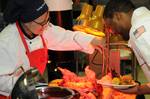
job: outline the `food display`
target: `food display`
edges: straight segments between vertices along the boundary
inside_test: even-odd
[[[119,85],[121,82],[120,78],[116,77],[112,79],[112,84],[114,84]]]
[[[62,85],[60,84],[64,81],[61,79],[56,79],[52,81],[47,85],[50,86],[57,86]]]
[[[73,98],[76,99],[135,99],[136,95],[125,94],[118,91],[117,90],[119,89],[124,89],[135,86],[134,80],[133,80],[131,75],[121,75],[123,76],[116,74],[118,73],[112,72],[114,73],[109,73],[101,78],[100,80],[96,79],[95,74],[94,72],[87,67],[85,69],[85,75],[83,76],[79,76],[72,72],[66,69],[65,69],[58,67],[58,68],[61,72],[63,75],[62,79],[56,79],[50,82],[49,85],[54,87],[55,86],[67,88],[74,90],[79,93],[79,98]],[[116,90],[113,89],[118,89]]]
[[[114,77],[112,80],[112,84],[121,85],[130,85],[134,84],[134,82],[131,75],[122,75],[124,76]]]
[[[96,81],[95,73],[87,67],[85,69],[85,76],[78,76],[74,73],[66,69],[65,69],[58,67],[58,68],[61,72],[63,74],[63,78],[62,79],[58,79],[54,80],[49,83],[49,86],[60,86],[72,89],[78,91],[80,94],[80,99],[99,99],[101,98],[97,98],[100,97],[102,96],[102,89],[103,91],[101,84],[98,84]]]
[[[74,81],[72,82],[67,82],[63,84],[63,85],[73,89],[79,90],[86,89],[84,90],[88,89],[86,90],[92,90],[94,86],[92,83],[93,82],[85,81],[80,81],[82,82],[78,81],[80,82]]]
[[[131,87],[134,87],[136,85],[133,79],[132,80],[132,76],[128,74],[126,75],[122,75],[122,76],[113,71],[114,72],[111,72],[104,76],[99,80],[96,81],[101,84],[102,84],[103,88],[103,95],[102,99],[136,99],[136,95],[132,94],[125,94],[117,90],[127,89]]]
[[[136,84],[133,79],[131,75],[130,74],[124,75],[120,75],[113,71],[113,72],[110,73],[103,77],[102,78],[101,80],[98,80],[98,83],[102,84],[103,86],[112,87],[116,89],[120,89],[118,90],[122,89],[126,89],[132,87],[134,87]]]

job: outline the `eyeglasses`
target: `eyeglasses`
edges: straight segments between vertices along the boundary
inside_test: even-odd
[[[46,19],[48,20],[43,20],[45,21],[38,23],[40,22],[32,21],[35,23],[43,27],[49,24],[50,18]]]
[[[48,11],[45,17],[45,20],[44,21],[39,23],[40,22],[36,22],[34,19],[33,22],[35,23],[41,26],[41,27],[45,27],[45,26],[49,25],[50,17],[49,18],[49,13]]]

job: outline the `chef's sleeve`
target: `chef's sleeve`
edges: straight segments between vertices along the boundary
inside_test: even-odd
[[[137,37],[135,42],[137,47],[138,47],[139,52],[137,52],[141,55],[140,56],[145,62],[149,67],[150,65],[150,25],[145,25],[141,27],[145,28],[144,29],[143,33],[140,33],[139,31],[139,36]]]
[[[95,37],[89,34],[83,33],[85,32],[75,31],[65,30],[65,29],[58,26],[55,26],[51,24],[51,26],[47,28],[47,29],[43,35],[46,40],[48,49],[55,50],[63,51],[72,50],[72,51],[75,50],[79,50],[87,53],[91,53],[90,54],[94,52],[94,47],[90,44],[91,42],[94,38]]]
[[[141,50],[138,50],[140,49],[136,46],[135,46],[133,42],[137,43],[136,42],[138,41],[134,40],[130,40],[129,43],[131,46],[132,44],[132,48],[136,57],[138,61],[140,66],[141,66],[141,70],[142,69],[144,74],[148,81],[150,81],[150,77],[149,74],[150,76],[150,71],[149,67],[146,62],[145,59],[144,60],[142,53],[141,55]]]

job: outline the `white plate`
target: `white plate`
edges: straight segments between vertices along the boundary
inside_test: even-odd
[[[119,90],[123,89],[127,89],[135,86],[136,84],[137,83],[130,85],[119,85],[106,83],[99,82],[97,83],[104,85],[102,86],[111,87],[117,89],[121,89]]]

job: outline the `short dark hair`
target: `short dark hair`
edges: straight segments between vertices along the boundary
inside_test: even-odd
[[[116,12],[125,12],[125,13],[135,9],[135,7],[133,3],[129,0],[111,0],[106,4],[106,8],[105,6],[103,17],[106,18],[113,18],[113,14]]]

